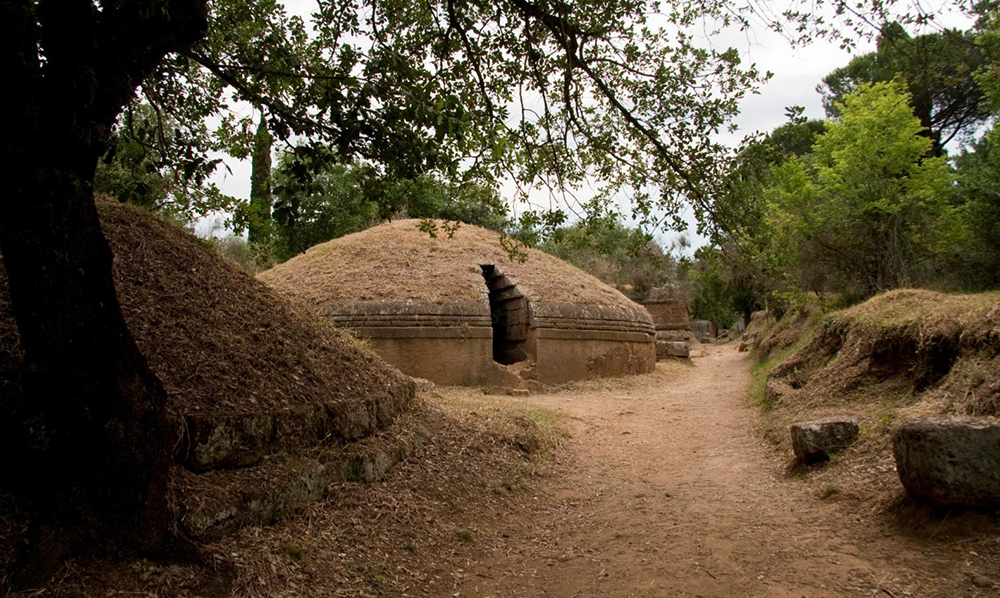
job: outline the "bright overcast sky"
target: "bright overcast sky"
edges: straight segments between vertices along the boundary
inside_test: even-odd
[[[767,132],[785,122],[785,108],[794,105],[804,106],[806,118],[824,118],[820,95],[815,90],[823,77],[834,69],[847,63],[853,56],[836,44],[822,41],[804,47],[792,48],[783,37],[760,27],[750,34],[726,35],[707,41],[720,50],[732,46],[740,50],[746,63],[755,63],[761,71],[771,71],[774,76],[761,90],[760,94],[748,97],[742,102],[740,115],[736,121],[740,130],[733,140],[755,131]],[[214,179],[224,193],[240,198],[248,198],[250,188],[250,161],[238,162],[230,159],[226,162],[233,173],[220,169]],[[316,4],[311,0],[284,0],[289,12],[300,15],[308,22]],[[874,46],[869,42],[861,42],[855,52],[860,53],[871,51]],[[677,234],[658,235],[660,242],[668,244]],[[697,247],[704,242],[693,235],[693,228],[687,235]],[[198,225],[199,234],[207,234],[211,227],[205,223]]]

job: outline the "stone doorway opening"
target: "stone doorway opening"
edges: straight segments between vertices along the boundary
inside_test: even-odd
[[[508,365],[527,360],[528,356],[526,349],[529,318],[527,300],[511,280],[506,277],[493,263],[480,266],[489,291],[489,300],[493,333],[493,360],[501,364]]]

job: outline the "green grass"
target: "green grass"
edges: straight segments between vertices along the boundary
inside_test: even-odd
[[[972,387],[976,387],[981,385],[986,379],[986,374],[977,366],[973,365],[970,369],[969,376],[969,382]]]
[[[768,375],[776,366],[803,349],[813,338],[816,326],[822,319],[817,319],[815,323],[811,323],[811,328],[804,334],[791,346],[777,352],[764,361],[752,364],[750,370],[752,379],[750,387],[750,397],[752,402],[760,407],[763,413],[769,412],[776,406],[767,399],[765,391]]]
[[[861,324],[877,328],[897,328],[915,324],[928,323],[938,320],[952,320],[963,326],[970,325],[982,320],[1000,300],[1000,292],[996,291],[972,294],[940,293],[932,291],[908,289],[901,289],[880,294],[863,303],[843,311],[843,315]]]

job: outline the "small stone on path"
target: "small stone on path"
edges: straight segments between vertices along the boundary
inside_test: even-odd
[[[829,459],[830,455],[845,450],[857,439],[859,428],[857,420],[849,417],[831,417],[812,421],[795,423],[791,427],[791,435],[793,450],[799,461],[806,464]]]
[[[673,357],[688,358],[690,353],[689,347],[687,343],[682,341],[657,341],[657,357]]]

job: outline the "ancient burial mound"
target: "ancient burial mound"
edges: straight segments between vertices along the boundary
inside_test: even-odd
[[[601,281],[552,256],[529,248],[525,263],[510,259],[496,233],[465,224],[450,238],[443,234],[433,238],[418,228],[418,220],[399,220],[313,247],[304,254],[257,276],[285,295],[299,300],[333,321],[370,339],[379,354],[405,372],[443,384],[519,386],[524,378],[548,384],[599,376],[646,373],[655,367],[654,325],[647,311]]]
[[[837,462],[816,476],[823,484],[831,484],[863,500],[890,503],[902,490],[893,457],[893,441],[911,420],[946,417],[971,418],[993,426],[1000,415],[1000,292],[965,295],[952,295],[920,290],[898,290],[879,295],[860,305],[822,317],[805,313],[792,314],[766,331],[756,329],[755,356],[771,373],[758,378],[755,394],[764,409],[769,436],[782,443],[788,442],[788,427],[792,422],[829,417],[852,417],[860,423],[859,441],[841,454]],[[954,458],[943,453],[942,462]]]
[[[214,535],[251,521],[266,521],[322,493],[328,477],[343,474],[360,478],[356,441],[387,427],[408,405],[415,392],[413,382],[373,354],[357,347],[354,340],[300,307],[295,306],[217,255],[211,248],[172,225],[117,203],[98,201],[102,227],[114,253],[114,276],[124,315],[137,344],[168,391],[168,411],[177,429],[176,460],[182,520],[189,535]],[[21,359],[16,327],[11,316],[5,271],[0,267],[0,424],[12,421],[21,397],[18,377]],[[330,449],[304,459],[303,449]],[[285,466],[290,454],[296,455],[294,467]]]

